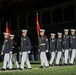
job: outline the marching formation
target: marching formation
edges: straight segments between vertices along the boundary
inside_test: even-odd
[[[64,65],[68,65],[66,64],[70,63],[68,64],[73,65],[76,53],[76,38],[75,29],[71,29],[71,33],[69,36],[69,29],[64,29],[64,33],[62,36],[62,33],[57,33],[57,38],[56,38],[54,33],[51,33],[50,36],[50,41],[49,43],[48,38],[43,34],[45,34],[45,30],[43,29],[41,29],[40,32],[40,37],[41,35],[40,40],[40,48],[41,54],[40,52],[41,60],[41,64],[40,68],[46,67],[44,68],[46,68],[50,66],[54,66],[53,65],[54,60],[56,60],[56,64],[54,65],[58,66],[61,65],[60,62],[60,60],[62,60],[62,64]],[[47,61],[46,52],[50,52],[51,54],[50,61]]]
[[[76,54],[76,38],[75,29],[71,29],[71,32],[69,36],[69,29],[64,29],[64,34],[60,33],[57,33],[57,37],[56,39],[56,34],[52,33],[51,32],[50,37],[49,41],[46,35],[45,37],[45,31],[44,29],[40,29],[39,45],[39,49],[38,49],[40,52],[40,58],[41,64],[40,68],[45,68],[43,67],[48,68],[49,66],[53,66],[54,59],[55,61],[55,65],[57,66],[61,65],[60,59],[61,61],[62,59],[62,64],[65,65],[67,65],[69,63],[71,65],[75,64],[74,63],[75,58]],[[14,35],[8,33],[4,33],[4,40],[2,48],[2,50],[1,54],[4,55],[3,67],[2,68],[3,71],[7,69],[11,70],[13,69],[13,65],[12,65],[13,63],[13,61],[16,67],[16,69],[23,70],[24,70],[24,64],[26,63],[28,67],[28,69],[32,69],[29,59],[29,54],[31,51],[31,43],[29,37],[27,35],[27,30],[22,30],[21,43],[20,47],[20,51],[18,51],[16,50],[16,46],[17,44],[14,40]],[[18,64],[17,59],[17,51],[21,56],[21,61],[20,65]],[[47,53],[49,52],[51,54],[50,61],[47,60],[46,52]]]

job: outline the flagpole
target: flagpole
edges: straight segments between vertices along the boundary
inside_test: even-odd
[[[36,16],[37,25],[37,29],[38,41],[38,51],[40,54],[40,37],[39,33],[40,29],[38,18],[38,13],[36,13],[37,18]]]
[[[38,51],[40,54],[40,37],[38,32]]]
[[[40,33],[40,25],[39,25],[39,21],[38,21],[38,13],[36,13],[37,33],[38,34],[38,51],[40,55],[40,34],[39,34]],[[40,59],[40,60],[42,60]],[[41,61],[40,62],[41,62]]]

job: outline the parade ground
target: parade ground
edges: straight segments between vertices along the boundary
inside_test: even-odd
[[[25,64],[25,69],[23,70],[16,70],[14,69],[15,70],[10,70],[2,71],[0,70],[0,75],[76,75],[76,65],[72,65],[62,66],[54,66],[47,68],[39,68],[40,65],[37,61],[37,65],[35,62],[30,64],[32,64],[32,69],[29,70],[29,68],[28,70],[26,65]],[[0,63],[0,69],[2,68],[2,63]]]

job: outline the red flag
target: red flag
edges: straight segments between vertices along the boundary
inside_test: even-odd
[[[6,21],[6,33],[7,33],[11,34],[8,26],[8,23]]]
[[[38,18],[38,13],[36,14],[36,18],[37,30],[38,35],[40,31],[40,26]]]

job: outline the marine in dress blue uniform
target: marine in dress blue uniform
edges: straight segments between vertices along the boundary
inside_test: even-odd
[[[19,65],[17,61],[17,56],[18,50],[16,41],[14,39],[14,35],[12,34],[11,33],[10,37],[12,44],[12,64],[14,62],[15,65],[17,69],[19,69]]]
[[[29,56],[28,56],[30,52],[31,48],[31,43],[29,37],[27,35],[27,30],[22,30],[21,45],[21,49],[20,54],[22,54],[21,65],[20,66],[20,70],[23,70],[24,69],[24,65],[25,61],[28,67],[28,69],[31,69],[31,65],[29,61]]]
[[[76,38],[75,29],[71,29],[70,42],[70,48],[72,52],[71,57],[70,64],[72,64],[73,65],[75,57],[76,51]]]
[[[60,65],[59,64],[62,54],[62,33],[58,33],[57,43],[56,47],[57,51],[56,64],[56,65]]]
[[[50,62],[49,61],[50,66],[54,65],[52,64],[55,58],[56,52],[56,41],[55,34],[53,33],[49,34],[51,35],[50,38],[50,51],[51,55]]]
[[[12,52],[12,47],[11,40],[9,38],[9,33],[4,33],[4,42],[2,47],[2,51],[1,54],[3,55],[4,53],[4,57],[3,66],[2,70],[6,70],[7,64],[8,63],[9,64],[10,63],[11,65],[10,61],[10,57],[12,56],[10,56]],[[10,64],[9,68],[11,71],[12,68]]]
[[[64,55],[64,62],[66,66],[69,59],[69,45],[70,43],[69,42],[70,40],[68,32],[69,32],[69,29],[64,29],[63,41],[63,45]]]
[[[43,67],[48,68],[49,66],[48,61],[46,56],[46,52],[48,52],[49,48],[48,38],[43,34],[45,34],[45,30],[44,29],[40,29],[40,54],[41,64],[40,68],[45,68]]]

